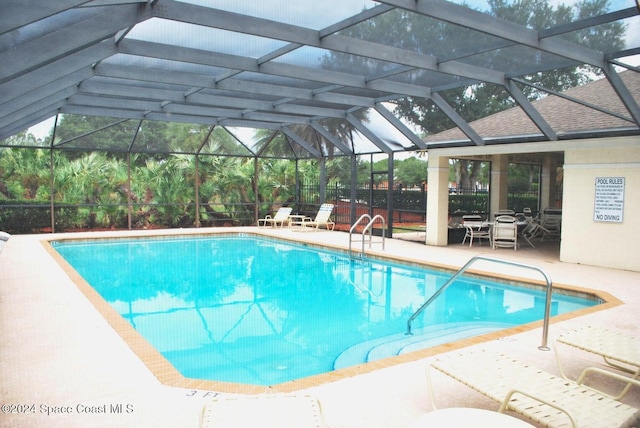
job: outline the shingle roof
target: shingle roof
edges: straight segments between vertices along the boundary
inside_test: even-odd
[[[606,79],[600,79],[582,86],[569,89],[562,94],[573,98],[629,119],[629,120],[601,111],[555,95],[549,95],[545,98],[532,103],[536,109],[559,135],[586,133],[590,131],[608,129],[612,130],[633,129],[638,129],[631,117],[612,87]],[[520,107],[514,108],[471,122],[470,126],[483,138],[503,138],[508,137],[525,139],[534,136],[541,136],[541,132]],[[428,137],[424,140],[429,143],[470,140],[459,128],[453,128]],[[640,73],[632,71],[625,71],[619,75],[636,101],[640,101]]]

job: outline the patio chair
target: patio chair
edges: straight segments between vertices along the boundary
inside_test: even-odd
[[[328,230],[333,230],[335,226],[334,222],[329,219],[332,213],[334,206],[333,204],[326,203],[321,205],[321,206],[314,220],[309,217],[304,218],[301,224],[302,228],[313,228],[317,231],[320,227],[324,227]]]
[[[448,223],[448,227],[451,228],[455,228],[462,227],[463,219],[463,217],[467,214],[466,211],[461,210],[457,210],[449,216]]]
[[[315,398],[308,395],[293,395],[270,394],[266,395],[225,397],[217,397],[207,402],[203,407],[200,420],[200,428],[206,428],[213,427],[218,428],[261,427],[286,428],[320,428],[325,427],[319,403]]]
[[[273,227],[283,227],[286,221],[287,222],[292,211],[292,207],[281,207],[273,217],[266,215],[265,218],[259,219],[257,223],[258,227],[263,226],[271,225]]]
[[[471,247],[474,239],[477,239],[480,243],[482,239],[488,239],[490,247],[491,245],[491,237],[490,228],[489,224],[483,222],[480,215],[463,215],[462,220],[462,225],[465,229],[465,235],[461,244],[461,246],[465,244],[467,238],[469,238],[469,246]]]
[[[526,225],[519,234],[523,238],[527,241],[532,248],[536,248],[535,247],[532,241],[537,238],[542,239],[545,233],[551,233],[542,226],[532,217],[525,214]]]
[[[506,215],[497,217],[493,225],[492,248],[501,247],[512,247],[515,251],[517,248],[517,241],[518,231],[515,217]]]
[[[515,216],[516,214],[513,210],[505,209],[501,210],[497,210],[495,213],[494,211],[494,220],[501,216]]]
[[[513,411],[541,425],[550,427],[617,428],[626,423],[638,421],[638,409],[605,396],[598,391],[575,382],[549,373],[501,353],[479,351],[473,352],[462,352],[443,356],[429,366],[427,373],[427,381],[432,403],[435,409],[433,382],[431,371],[435,370],[460,382],[489,398],[500,403],[499,412]]]
[[[553,208],[547,208],[543,210],[541,226],[546,230],[545,234],[543,235],[543,239],[560,239],[561,234],[562,214],[562,210]]]
[[[554,350],[559,371],[564,378],[568,379],[563,368],[559,351],[561,345],[582,350],[601,357],[607,365],[630,375],[632,379],[638,379],[640,375],[640,338],[616,329],[591,326],[586,326],[562,332],[554,342]],[[626,385],[618,395],[609,395],[615,399],[620,399],[626,394],[633,384],[623,380],[622,383]],[[580,375],[584,379],[590,373],[596,370],[588,368]]]

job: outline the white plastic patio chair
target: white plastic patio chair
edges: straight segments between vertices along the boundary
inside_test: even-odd
[[[542,239],[560,239],[561,234],[562,214],[562,210],[558,209],[551,208],[547,208],[543,210],[541,226],[544,228],[545,232]]]
[[[517,240],[518,232],[516,218],[512,216],[500,216],[496,218],[493,227],[492,248],[501,247],[513,248],[515,251],[517,248]]]
[[[467,238],[469,238],[469,246],[471,247],[474,239],[477,239],[480,243],[482,239],[488,239],[490,247],[491,245],[491,239],[490,226],[482,221],[481,215],[463,215],[462,220],[462,225],[465,229],[465,235],[461,244],[461,246],[465,244]]]

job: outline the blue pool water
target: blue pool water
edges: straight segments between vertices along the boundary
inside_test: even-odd
[[[260,237],[222,235],[224,236],[53,242],[53,246],[80,274],[83,278],[186,377],[262,385],[271,385],[503,328],[543,319],[545,296],[543,292],[464,276],[451,285],[413,325],[414,336],[404,336],[407,318],[450,277],[449,273],[375,260],[354,260],[342,253]],[[554,294],[552,316],[594,305],[595,301]]]

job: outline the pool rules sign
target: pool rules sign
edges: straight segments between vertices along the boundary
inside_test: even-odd
[[[625,177],[596,177],[595,182],[595,196],[594,221],[601,222],[622,223],[623,219],[625,181]]]

